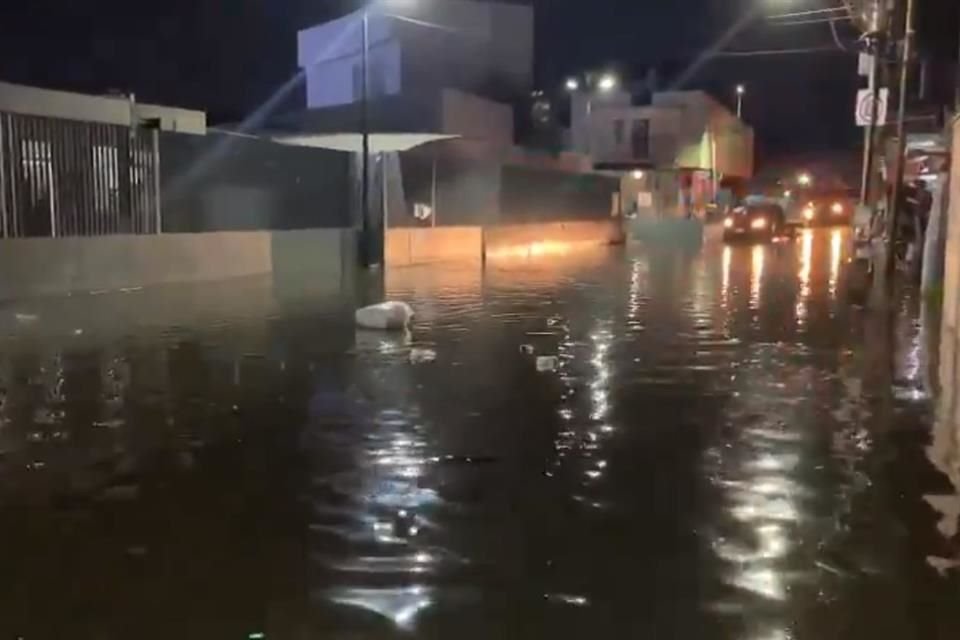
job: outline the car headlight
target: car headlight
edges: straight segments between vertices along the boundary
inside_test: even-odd
[[[814,220],[815,214],[815,210],[809,206],[803,209],[803,216],[805,220],[810,221]]]
[[[755,230],[761,230],[767,228],[767,220],[764,218],[756,218],[751,223],[751,228]]]
[[[844,213],[844,208],[841,202],[836,202],[832,204],[831,210],[834,215],[839,215]]]
[[[728,217],[724,219],[724,223],[723,223],[725,228],[732,228],[734,223],[733,219],[729,217]]]

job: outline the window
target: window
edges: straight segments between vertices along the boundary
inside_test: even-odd
[[[633,122],[631,134],[631,141],[632,153],[635,158],[649,158],[650,154],[650,138],[649,134],[650,124],[648,119],[638,119]]]
[[[625,122],[622,120],[615,120],[613,123],[613,127],[614,143],[618,146],[622,145],[624,141],[625,129]]]

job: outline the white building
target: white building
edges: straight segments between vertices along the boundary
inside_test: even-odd
[[[754,168],[754,131],[717,101],[701,91],[676,91],[655,93],[650,105],[632,106],[629,94],[616,91],[605,94],[573,94],[571,139],[574,150],[591,156],[594,169],[622,172],[624,176],[625,210],[648,209],[663,215],[700,211],[715,198],[718,184],[751,178]]]
[[[464,0],[418,0],[412,3],[401,0],[380,0],[369,12],[368,45],[368,84],[371,97],[432,94],[441,89],[456,89],[496,100],[502,100],[528,94],[532,85],[534,20],[532,8],[498,3],[483,3]],[[302,31],[298,35],[298,61],[306,76],[308,109],[359,103],[362,93],[362,12],[357,12]]]

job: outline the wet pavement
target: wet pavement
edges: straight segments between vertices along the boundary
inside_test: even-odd
[[[0,638],[635,638],[780,640],[960,638],[960,580],[952,569],[960,504],[947,472],[957,460],[954,431],[942,424],[937,449],[928,350],[914,301],[906,296],[891,327],[878,327],[844,299],[844,235],[826,230],[767,247],[709,245],[699,253],[632,249],[511,259],[476,267],[409,268],[386,275],[388,295],[411,303],[419,314],[409,336],[359,332],[351,326],[353,298],[318,300],[277,295],[268,283],[218,285],[216,303],[192,315],[183,300],[209,300],[205,292],[165,304],[152,293],[39,308],[2,307],[5,334],[0,348]]]

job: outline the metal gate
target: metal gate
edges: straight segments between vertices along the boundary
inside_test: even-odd
[[[160,232],[159,171],[158,131],[121,126],[0,112],[0,235],[5,238],[34,237],[91,236],[119,234],[151,234]]]

